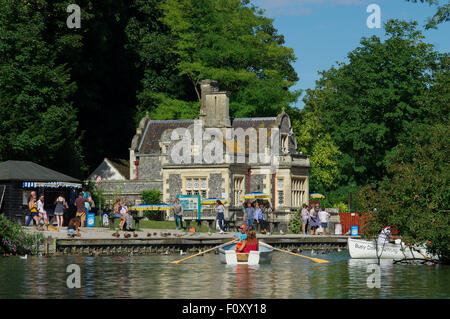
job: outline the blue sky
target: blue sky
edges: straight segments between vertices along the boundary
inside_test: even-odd
[[[274,19],[274,25],[285,38],[286,46],[293,48],[297,59],[294,65],[300,79],[293,88],[300,89],[314,88],[315,82],[319,77],[318,71],[329,69],[336,62],[346,61],[347,54],[359,45],[361,37],[368,37],[376,35],[384,39],[383,23],[389,19],[396,18],[408,21],[416,20],[422,30],[427,18],[434,16],[437,7],[419,3],[412,3],[405,0],[379,0],[375,1],[361,0],[252,0],[255,5],[266,10],[264,15]],[[443,52],[450,52],[450,23],[443,23],[438,25],[438,29],[424,31],[425,41],[434,45],[436,50]],[[381,10],[382,28],[369,29],[365,22],[371,13],[366,12],[368,4],[378,4]],[[296,105],[301,108],[303,107],[302,95]],[[439,1],[443,4],[445,0]]]

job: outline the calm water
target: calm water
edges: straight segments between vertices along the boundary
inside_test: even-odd
[[[202,257],[196,257],[180,264],[168,264],[169,261],[180,259],[180,255],[121,256],[86,257],[82,256],[30,257],[25,260],[15,257],[0,258],[0,298],[220,298],[405,298],[450,298],[450,266],[434,265],[394,265],[388,261],[381,261],[381,288],[367,288],[367,267],[371,262],[350,259],[347,252],[337,252],[313,256],[329,260],[330,264],[321,264],[275,251],[272,264],[255,266],[229,266],[220,264],[218,255],[208,254]],[[66,267],[74,263],[81,267],[81,288],[69,289],[66,285],[67,276]]]

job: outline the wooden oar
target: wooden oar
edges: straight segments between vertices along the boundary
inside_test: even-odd
[[[273,249],[278,251],[287,253],[293,255],[308,259],[309,259],[315,262],[320,263],[328,263],[329,261],[317,258],[310,257],[299,254],[294,253],[289,251],[277,248],[272,246],[268,246],[262,243],[261,244],[261,245],[269,248],[273,248]]]
[[[169,262],[172,263],[177,264],[181,262],[189,259],[200,255],[216,249],[230,244],[238,240],[237,238],[233,239],[233,240],[215,247],[211,248],[196,254],[190,256],[182,259],[180,260]]]

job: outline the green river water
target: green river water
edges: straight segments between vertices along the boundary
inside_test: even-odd
[[[179,264],[169,264],[170,261],[183,258],[179,255],[114,256],[59,256],[49,257],[29,256],[26,260],[15,257],[0,257],[0,298],[185,298],[283,298],[450,298],[450,267],[443,265],[399,265],[383,259],[380,268],[380,288],[368,288],[367,279],[373,272],[368,272],[368,265],[377,261],[354,260],[344,251],[313,256],[329,260],[329,264],[320,264],[298,257],[277,252],[274,253],[272,263],[267,265],[249,266],[244,265],[234,266],[220,264],[218,255],[209,253],[201,257],[196,257]],[[81,268],[81,288],[68,288],[66,282],[69,274],[66,267],[71,264],[77,264]]]

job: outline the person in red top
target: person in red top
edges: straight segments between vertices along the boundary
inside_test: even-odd
[[[239,248],[239,252],[244,253],[248,253],[251,251],[258,251],[259,249],[258,245],[258,241],[256,237],[256,231],[252,229],[247,234],[247,239],[243,240],[241,247]]]

